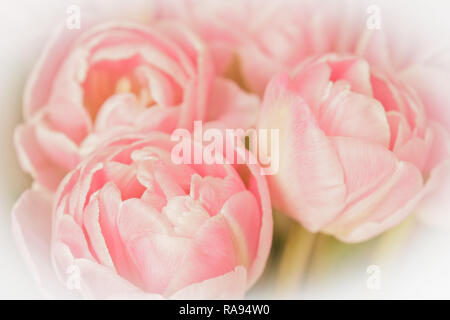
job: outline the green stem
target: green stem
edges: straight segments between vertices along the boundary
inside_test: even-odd
[[[307,231],[297,223],[293,223],[288,230],[286,240],[284,244],[276,277],[276,287],[279,294],[288,295],[300,288],[304,280],[316,240],[317,235]]]

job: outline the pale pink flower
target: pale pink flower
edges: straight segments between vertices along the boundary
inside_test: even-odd
[[[384,68],[388,73],[395,74],[405,82],[415,88],[423,101],[428,113],[450,128],[450,112],[446,102],[450,99],[448,87],[450,80],[450,41],[443,35],[450,33],[450,25],[445,18],[445,10],[449,9],[444,0],[432,7],[425,1],[421,2],[378,0],[240,0],[215,1],[194,0],[167,0],[160,3],[162,15],[175,17],[184,21],[196,31],[208,44],[214,54],[216,69],[223,72],[232,66],[233,56],[239,57],[238,67],[246,87],[261,95],[270,79],[279,72],[289,72],[299,63],[310,56],[329,53],[347,53],[362,57],[373,65]],[[379,28],[369,28],[368,23],[374,12],[370,7],[376,8],[380,23]]]
[[[38,183],[50,190],[55,190],[64,175],[78,164],[80,160],[94,149],[103,141],[127,132],[148,132],[154,130],[170,132],[176,127],[191,128],[194,120],[226,120],[229,127],[247,127],[253,125],[257,114],[258,98],[242,91],[237,85],[226,79],[216,76],[210,53],[205,43],[185,26],[173,21],[154,21],[147,26],[129,23],[105,23],[88,29],[80,34],[75,30],[62,29],[49,44],[44,51],[31,75],[25,91],[24,104],[25,123],[17,128],[15,135],[15,143],[20,162],[24,170],[30,173]]]
[[[224,298],[242,298],[245,292],[261,275],[270,250],[272,235],[271,206],[266,181],[260,174],[260,166],[251,164],[233,165],[220,163],[222,155],[216,154],[216,164],[174,164],[171,159],[171,151],[174,145],[168,134],[153,131],[144,138],[133,136],[118,138],[86,159],[62,181],[55,196],[38,189],[28,190],[20,198],[13,211],[13,226],[19,244],[42,288],[47,295],[60,298],[66,296],[69,291],[65,285],[77,289],[71,272],[76,270],[80,283],[77,291],[84,298],[189,298],[201,299]],[[240,158],[246,151],[242,146],[235,149]],[[197,141],[193,145],[194,153],[203,148]],[[56,273],[60,281],[56,281]]]
[[[368,239],[397,224],[412,212],[421,198],[431,189],[449,158],[449,136],[447,130],[435,120],[427,116],[422,101],[414,90],[403,82],[373,66],[363,59],[350,55],[330,54],[309,59],[295,70],[292,78],[285,74],[274,77],[266,90],[260,117],[259,128],[280,128],[280,169],[277,175],[267,176],[273,203],[276,208],[298,220],[309,230],[314,232],[321,231],[334,235],[343,241],[354,242]]]
[[[335,40],[339,33],[338,27],[345,27],[340,19],[341,24],[337,25],[337,16],[342,17],[340,7],[343,1],[291,0],[230,0],[226,1],[184,0],[169,0],[159,2],[159,14],[165,17],[174,17],[183,21],[193,28],[208,44],[214,54],[214,61],[217,69],[224,73],[231,65],[234,57],[238,57],[238,67],[245,84],[251,91],[262,94],[270,78],[278,72],[288,70],[297,64],[301,60],[313,54],[322,53],[333,50],[336,46]]]
[[[291,72],[298,64],[311,56],[328,53],[352,54],[363,58],[371,64],[396,77],[406,85],[412,88],[420,98],[428,116],[445,125],[447,132],[450,127],[450,109],[447,103],[450,99],[449,85],[450,81],[450,43],[447,37],[441,36],[450,32],[450,26],[445,18],[446,3],[442,1],[434,7],[425,2],[398,1],[322,0],[295,0],[265,1],[242,0],[218,1],[186,0],[173,2],[173,6],[165,13],[184,20],[204,38],[215,53],[215,63],[218,70],[227,70],[236,68],[232,57],[239,57],[237,66],[242,77],[241,82],[252,91],[262,95],[269,80],[278,72]],[[441,167],[440,174],[442,181],[426,185],[431,189],[442,189],[439,195],[434,192],[428,195],[426,203],[420,207],[420,214],[426,220],[436,225],[448,225],[448,213],[445,188],[440,186],[450,182],[450,170]],[[376,9],[380,22],[379,28],[368,28],[369,18],[374,14]]]

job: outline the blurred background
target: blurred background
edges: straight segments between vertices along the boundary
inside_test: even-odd
[[[271,257],[263,277],[249,293],[247,298],[328,298],[332,299],[362,298],[450,298],[450,231],[437,222],[433,227],[424,223],[414,215],[395,228],[374,239],[360,244],[346,245],[329,236],[310,234],[289,219],[275,212],[275,233]],[[32,299],[41,298],[12,238],[10,212],[15,201],[24,190],[30,186],[32,180],[19,169],[13,145],[13,131],[15,126],[22,121],[22,94],[27,76],[47,40],[57,25],[64,22],[67,16],[66,9],[73,4],[80,5],[82,24],[84,15],[99,15],[104,19],[122,17],[143,21],[147,19],[145,13],[151,11],[151,1],[128,0],[124,1],[6,0],[0,6],[0,151],[0,299]],[[450,1],[415,1],[395,1],[395,5],[387,5],[387,1],[373,1],[368,3],[380,4],[383,16],[386,8],[397,15],[399,26],[415,29],[420,28],[435,43],[440,44],[450,39],[448,16],[450,12]]]
[[[22,121],[22,96],[27,77],[38,58],[45,44],[59,25],[65,22],[68,15],[67,8],[72,5],[78,5],[81,10],[82,24],[84,18],[89,19],[90,16],[95,16],[102,20],[113,18],[125,18],[144,22],[146,12],[150,12],[151,1],[132,0],[128,1],[113,1],[27,0],[12,1],[8,0],[0,4],[0,102],[1,115],[0,120],[0,170],[1,174],[0,185],[0,298],[17,298],[32,299],[41,297],[35,287],[33,280],[20,256],[11,234],[11,208],[21,193],[31,185],[31,180],[19,167],[13,144],[13,135],[14,127]]]

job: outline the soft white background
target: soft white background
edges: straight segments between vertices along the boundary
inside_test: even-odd
[[[10,212],[12,206],[19,195],[30,183],[29,178],[21,172],[16,160],[12,142],[13,127],[21,121],[21,96],[26,78],[41,49],[57,23],[64,22],[68,5],[79,4],[82,9],[97,10],[101,7],[101,14],[108,16],[115,16],[117,11],[111,1],[99,2],[103,5],[93,5],[91,1],[43,0],[2,0],[0,6],[0,173],[0,298],[6,299],[19,298],[31,299],[40,297],[12,239]],[[399,246],[395,255],[391,262],[385,266],[381,265],[382,289],[378,291],[369,291],[366,286],[367,275],[365,262],[355,261],[346,272],[336,273],[336,279],[324,288],[315,288],[299,293],[298,298],[450,298],[450,238],[449,231],[432,229],[419,224],[414,227],[414,237],[407,237],[407,242]],[[396,3],[399,16],[399,23],[413,23],[429,30],[437,40],[450,38],[450,34],[445,32],[443,26],[448,23],[450,12],[450,1],[410,1],[404,2],[391,1]],[[121,1],[120,14],[133,16],[141,14],[150,8],[145,1]],[[262,292],[254,297],[275,298],[266,292]],[[408,14],[413,14],[416,20],[406,20]]]
[[[13,146],[13,128],[22,120],[21,105],[22,93],[27,76],[36,60],[46,41],[52,33],[56,25],[64,23],[67,16],[66,10],[69,5],[74,4],[79,5],[81,9],[81,22],[84,14],[97,14],[106,17],[132,17],[141,16],[146,10],[150,10],[147,1],[136,0],[118,1],[96,1],[44,0],[1,0],[0,5],[0,129],[0,170],[1,174],[0,183],[0,298],[36,298],[40,297],[12,239],[10,212],[15,201],[23,190],[30,184],[30,179],[19,169]]]

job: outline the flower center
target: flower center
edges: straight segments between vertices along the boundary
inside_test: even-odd
[[[129,59],[117,61],[102,61],[97,63],[90,68],[82,86],[84,93],[84,106],[94,121],[104,102],[113,95],[121,93],[131,93],[135,95],[142,106],[147,107],[154,105],[155,101],[152,97],[147,81],[141,77],[138,77],[136,71],[140,64],[140,58],[137,56]]]

